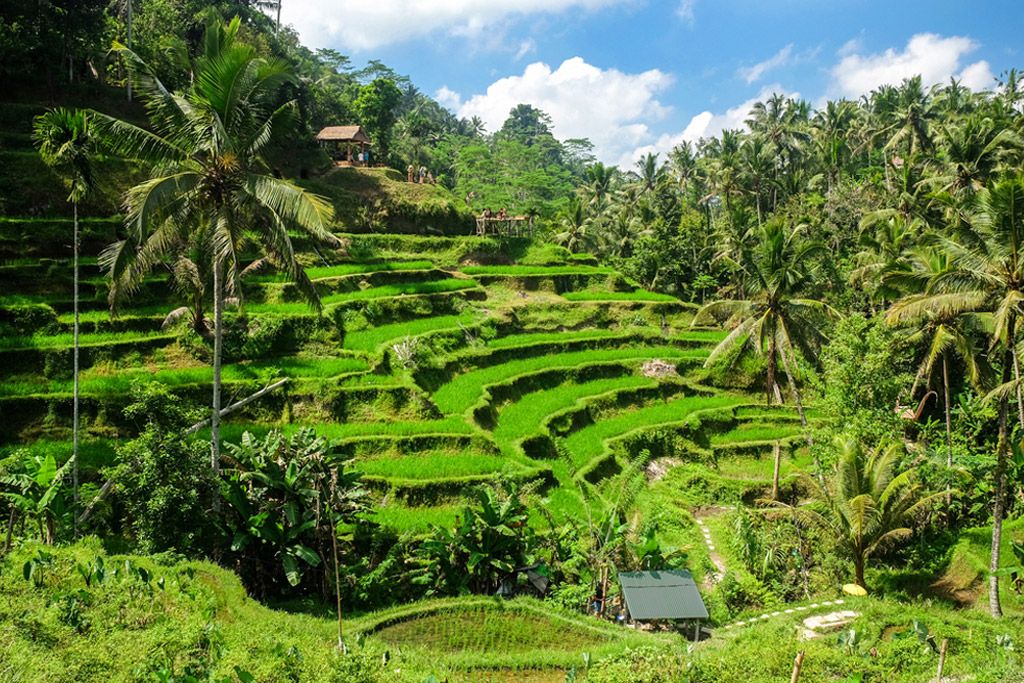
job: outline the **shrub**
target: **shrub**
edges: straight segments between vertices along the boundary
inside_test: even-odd
[[[132,402],[124,410],[126,418],[140,424],[139,436],[117,448],[117,464],[104,472],[114,481],[118,497],[125,509],[125,529],[143,552],[158,552],[171,549],[194,555],[209,547],[212,531],[209,506],[213,499],[215,488],[206,442],[186,440],[182,432],[197,416],[160,383],[135,384],[131,390]]]

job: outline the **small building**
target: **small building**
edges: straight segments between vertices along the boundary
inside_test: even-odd
[[[332,158],[337,166],[368,166],[372,142],[364,130],[359,125],[348,125],[346,126],[329,126],[324,128],[317,134],[316,139]]]
[[[629,619],[636,621],[686,621],[694,623],[694,634],[699,638],[701,621],[707,619],[709,615],[692,575],[687,570],[665,570],[659,571],[619,572],[619,581]]]

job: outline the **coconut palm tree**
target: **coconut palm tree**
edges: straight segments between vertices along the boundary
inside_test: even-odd
[[[989,367],[976,343],[984,326],[975,313],[946,312],[929,309],[917,311],[915,315],[899,315],[901,307],[897,306],[886,316],[892,321],[900,320],[907,327],[910,341],[924,347],[924,351],[910,396],[912,402],[919,381],[924,379],[926,384],[938,367],[941,365],[944,412],[947,441],[947,467],[952,467],[952,431],[949,365],[952,356],[958,357],[963,364],[970,382],[979,390],[988,383]],[[927,297],[933,282],[941,278],[953,266],[948,252],[930,247],[925,247],[909,252],[902,261],[904,268],[892,270],[881,276],[888,287],[903,290],[907,295],[903,300],[904,306],[922,297]]]
[[[804,428],[807,424],[796,379],[798,349],[806,361],[816,362],[818,350],[825,337],[821,327],[825,321],[839,317],[837,312],[821,301],[801,296],[806,286],[813,283],[817,270],[813,258],[823,250],[821,244],[803,238],[802,227],[788,228],[776,219],[761,227],[758,244],[740,254],[740,263],[733,264],[741,274],[746,298],[741,300],[719,300],[706,305],[697,312],[692,324],[696,326],[722,321],[732,329],[725,339],[712,351],[704,366],[710,366],[731,354],[735,361],[744,352],[755,352],[765,358],[767,365],[766,389],[768,402],[784,402],[777,379],[780,362],[784,370]]]
[[[73,206],[73,402],[72,476],[75,528],[77,533],[77,510],[79,499],[79,276],[79,232],[78,205],[96,183],[91,163],[94,146],[89,117],[86,112],[57,108],[35,117],[33,135],[41,157],[45,164],[56,171],[62,178],[69,191],[68,200]]]
[[[890,310],[889,319],[897,323],[917,319],[928,313],[944,317],[991,312],[990,350],[1001,353],[1002,385],[989,396],[998,402],[998,432],[996,462],[994,470],[993,529],[990,560],[989,599],[992,616],[1001,616],[998,581],[1001,536],[1006,489],[1005,473],[1010,446],[1009,415],[1010,397],[1016,394],[1019,421],[1024,425],[1024,404],[1021,400],[1020,367],[1016,350],[1020,335],[1018,328],[1021,313],[1024,309],[1024,174],[1002,179],[978,193],[973,211],[955,236],[939,238],[938,242],[952,257],[952,268],[933,280],[928,294],[899,301]]]
[[[243,267],[240,250],[249,243],[257,246],[291,276],[314,309],[320,310],[316,289],[298,262],[288,232],[296,229],[329,244],[338,244],[326,228],[332,212],[326,201],[271,173],[261,154],[280,134],[297,109],[294,101],[278,104],[279,88],[293,77],[286,63],[259,58],[253,48],[236,41],[240,23],[237,18],[225,26],[212,17],[207,23],[203,51],[193,64],[194,83],[183,93],[170,93],[146,63],[124,46],[115,47],[129,61],[151,122],[151,131],[99,114],[92,115],[111,151],[152,163],[152,177],[127,191],[125,202],[127,238],[106,248],[100,261],[111,277],[110,303],[114,311],[136,291],[148,272],[190,247],[203,249],[211,262],[213,314],[213,390],[211,424],[211,466],[219,470],[223,309],[227,292],[238,292],[237,282]]]
[[[900,467],[905,452],[902,443],[884,444],[874,450],[866,451],[862,444],[850,437],[841,436],[836,439],[837,462],[832,476],[822,481],[805,474],[802,478],[810,494],[810,501],[798,506],[775,503],[794,514],[799,522],[818,528],[834,539],[840,551],[853,559],[856,585],[867,588],[863,570],[871,556],[889,545],[912,535],[915,525],[931,506],[951,492],[928,493],[918,480],[916,466]]]
[[[577,196],[572,196],[566,209],[558,217],[558,230],[553,237],[555,243],[565,247],[574,253],[582,251],[592,246],[595,240],[595,236],[590,229],[591,225],[584,209],[584,205]]]

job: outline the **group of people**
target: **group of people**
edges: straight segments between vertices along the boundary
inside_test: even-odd
[[[420,166],[417,170],[414,165],[410,164],[407,168],[407,179],[409,183],[430,184],[436,184],[436,180],[431,171],[424,166]]]
[[[505,208],[501,208],[497,213],[492,212],[491,208],[486,208],[483,212],[482,217],[486,219],[492,219],[505,220],[509,218],[508,212]]]

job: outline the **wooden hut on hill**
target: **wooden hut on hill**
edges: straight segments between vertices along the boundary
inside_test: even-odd
[[[329,126],[324,128],[317,134],[316,139],[328,152],[337,166],[368,166],[372,142],[360,125],[347,125],[345,126]]]

